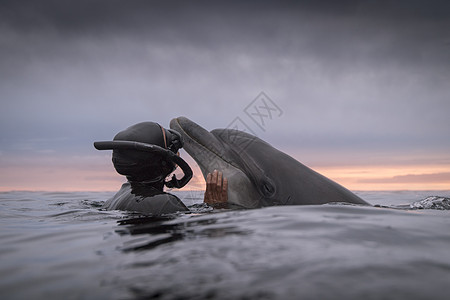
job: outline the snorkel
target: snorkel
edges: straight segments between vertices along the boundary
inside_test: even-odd
[[[178,151],[183,145],[182,137],[179,133],[173,130],[164,128],[158,124],[153,122],[142,122],[134,125],[119,133],[115,136],[113,141],[100,141],[94,142],[94,147],[98,150],[113,150],[113,163],[115,168],[118,173],[126,176],[129,181],[135,181],[147,183],[162,183],[169,188],[181,188],[187,184],[192,177],[193,173],[188,164],[178,155]],[[175,170],[176,166],[180,167],[184,174],[181,179],[177,179],[175,173],[169,181],[164,181],[167,176]]]

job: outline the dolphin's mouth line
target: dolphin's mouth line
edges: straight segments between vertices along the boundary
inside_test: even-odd
[[[210,152],[214,155],[221,159],[225,162],[238,169],[243,172],[243,170],[231,162],[223,158],[222,156],[211,149],[210,149],[205,145],[193,137],[187,132],[184,129],[180,123],[179,122],[177,117],[176,121],[179,126],[184,133],[186,135],[193,141],[197,144],[202,148]]]

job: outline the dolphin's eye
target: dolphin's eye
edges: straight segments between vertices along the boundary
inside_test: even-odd
[[[275,193],[275,189],[273,184],[267,180],[265,180],[262,186],[262,192],[265,197],[271,197]]]

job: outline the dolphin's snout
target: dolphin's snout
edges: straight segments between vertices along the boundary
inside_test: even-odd
[[[236,158],[234,153],[214,134],[208,131],[199,125],[185,117],[179,117],[171,120],[170,124],[170,128],[180,133],[184,141],[183,147],[186,151],[197,163],[203,174],[204,178],[215,170],[219,170],[223,172],[224,177],[228,178],[228,202],[232,204],[250,208],[259,206],[257,190],[253,186],[247,175],[235,164]],[[268,189],[270,194],[271,189]]]
[[[177,118],[172,119],[170,123],[170,128],[177,131],[182,135],[184,143],[184,147],[187,152],[191,154],[195,158],[201,158],[198,156],[204,155],[208,152],[211,152],[220,157],[222,157],[224,153],[224,148],[222,144],[215,135],[208,131],[204,128],[187,118],[182,116]]]

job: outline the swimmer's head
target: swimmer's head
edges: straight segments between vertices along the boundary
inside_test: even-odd
[[[166,129],[154,122],[142,122],[129,127],[116,135],[113,141],[107,142],[98,142],[94,143],[95,147],[100,150],[113,149],[112,161],[117,172],[122,175],[125,175],[129,181],[152,183],[163,183],[166,177],[175,170],[176,166],[174,159],[182,145],[182,139],[179,133],[170,129]],[[178,157],[177,161],[182,159]]]

